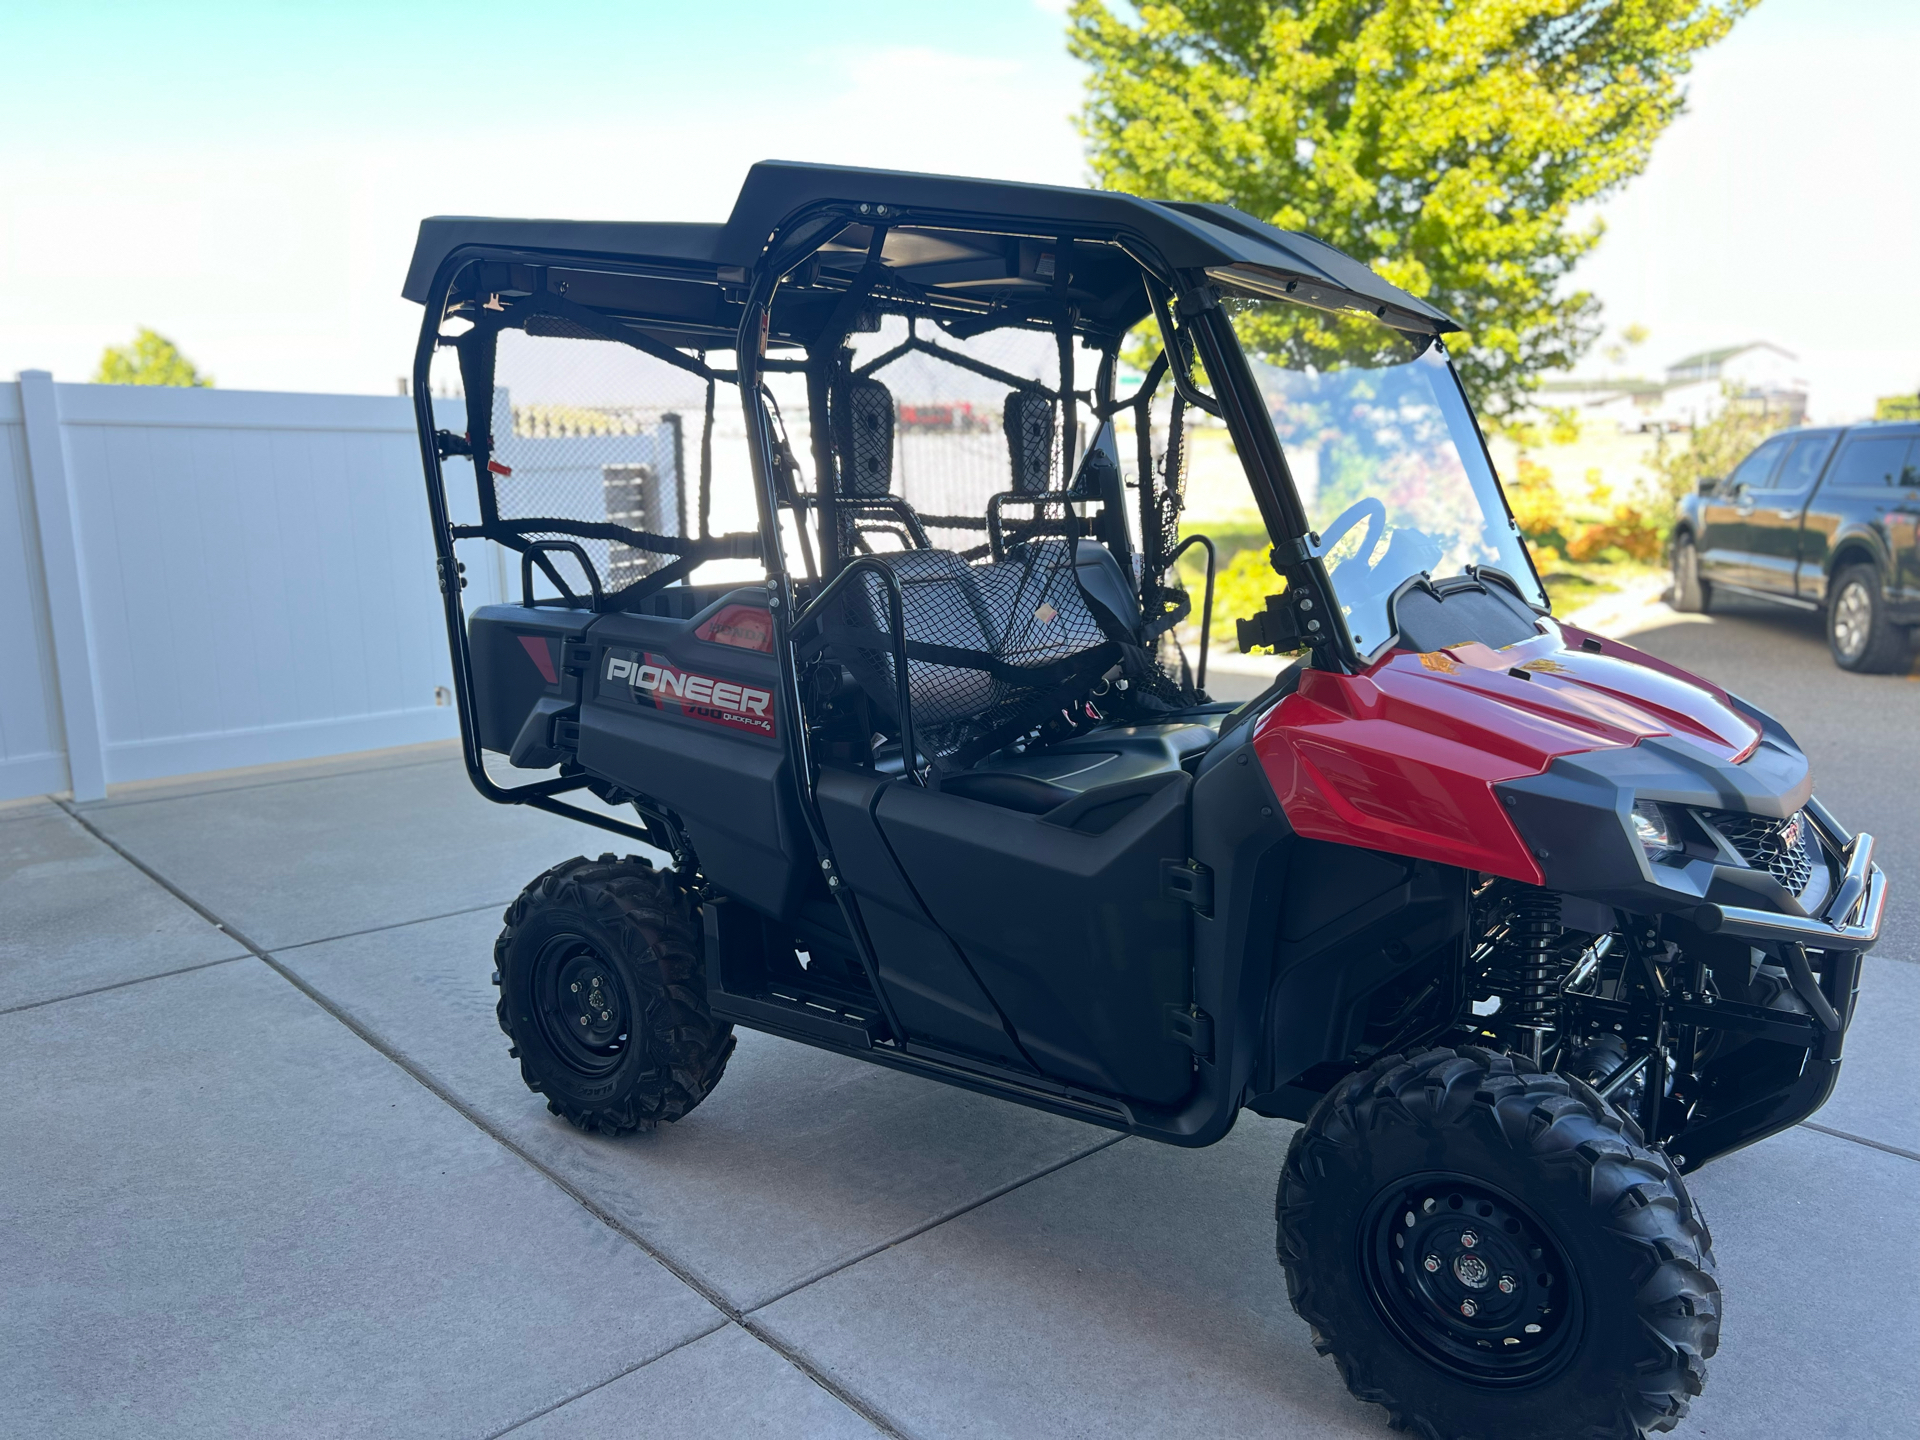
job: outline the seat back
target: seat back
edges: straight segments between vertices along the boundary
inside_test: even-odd
[[[1024,548],[1036,550],[1046,557],[1048,570],[1062,569],[1070,563],[1077,591],[1094,610],[1098,623],[1110,636],[1117,627],[1129,639],[1136,638],[1140,623],[1139,605],[1125,565],[1106,545],[1093,540],[1048,538],[1029,541]]]
[[[991,657],[996,640],[989,615],[981,605],[973,569],[955,553],[931,548],[879,553],[874,558],[891,570],[901,585],[903,627],[907,644]],[[850,587],[845,619],[854,630],[878,638],[841,644],[841,656],[876,703],[897,720],[897,685],[886,589],[881,579],[867,572]],[[992,702],[994,681],[986,671],[910,657],[908,661],[909,692],[916,727],[935,726],[978,711]]]
[[[1008,398],[1008,435],[1015,462],[1015,489],[991,497],[988,503],[989,548],[997,561],[1010,547],[1009,532],[1017,543],[1023,537],[1084,535],[1090,532],[1084,516],[1097,503],[1098,511],[1092,516],[1091,533],[1123,561],[1123,572],[1131,566],[1132,542],[1127,520],[1125,486],[1118,460],[1117,438],[1111,419],[1102,423],[1065,490],[1022,488],[1036,479],[1034,472],[1021,473],[1021,454],[1013,429],[1016,395]],[[1046,446],[1041,457],[1048,466],[1051,462],[1052,410],[1044,397],[1025,396],[1046,407]],[[1028,518],[1005,519],[1002,514],[1009,503],[1030,508]],[[1048,474],[1043,468],[1036,477],[1043,483]]]
[[[915,724],[928,751],[937,755],[954,751],[971,738],[992,732],[1081,677],[1089,684],[1114,658],[1108,646],[1138,621],[1122,569],[1110,553],[1093,541],[1064,539],[1030,542],[995,564],[970,565],[948,550],[916,550],[875,556],[900,580],[910,696]],[[881,710],[897,719],[897,693],[884,582],[865,574],[851,588],[837,651]]]
[[[1019,495],[1037,495],[1045,493],[1050,487],[1056,427],[1055,404],[1051,397],[1037,390],[1015,389],[1007,395],[1003,410],[1003,426],[1009,449],[1012,479],[1012,493]]]
[[[833,397],[832,420],[840,462],[840,493],[854,497],[877,497],[890,495],[892,483],[895,406],[891,392],[880,380],[870,378],[847,378],[837,386]]]
[[[834,387],[830,402],[830,422],[840,460],[839,480],[841,547],[844,554],[867,547],[861,536],[884,533],[895,536],[905,548],[926,548],[929,542],[919,517],[905,499],[892,493],[896,407],[891,391],[879,380],[870,378],[845,378]]]

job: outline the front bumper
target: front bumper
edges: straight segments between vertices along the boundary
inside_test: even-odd
[[[1880,868],[1872,864],[1874,837],[1865,831],[1843,842],[1839,830],[1816,801],[1807,808],[1821,833],[1821,842],[1841,854],[1845,872],[1820,916],[1801,917],[1744,907],[1710,903],[1695,908],[1693,922],[1704,932],[1763,942],[1784,942],[1827,951],[1840,950],[1865,951],[1878,940],[1886,903],[1886,878]]]

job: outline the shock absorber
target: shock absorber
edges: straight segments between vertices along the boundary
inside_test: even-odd
[[[1514,1024],[1525,1033],[1529,1057],[1537,1064],[1542,1061],[1544,1032],[1554,1028],[1558,987],[1563,967],[1559,953],[1563,937],[1558,896],[1536,886],[1516,890],[1511,899],[1510,940],[1517,952],[1517,980]]]

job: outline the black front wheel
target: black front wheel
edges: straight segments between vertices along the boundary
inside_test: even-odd
[[[699,1104],[718,1080],[735,1045],[730,1026],[714,1020],[707,1004],[699,928],[689,898],[674,880],[635,857],[602,856],[596,861],[576,856],[535,879],[505,913],[505,926],[495,945],[497,1015],[530,1090],[546,1096],[549,1110],[585,1130],[609,1134],[652,1129],[662,1120],[677,1121]]]
[[[1907,632],[1889,619],[1879,569],[1870,563],[1844,567],[1833,576],[1828,590],[1827,635],[1831,654],[1840,668],[1861,673],[1893,673],[1905,669],[1910,658],[1910,641]]]
[[[1335,1086],[1290,1144],[1277,1200],[1278,1250],[1295,1310],[1311,1324],[1319,1352],[1334,1356],[1355,1396],[1387,1407],[1399,1426],[1435,1440],[1614,1440],[1672,1428],[1700,1390],[1718,1338],[1719,1306],[1709,1234],[1673,1164],[1643,1144],[1638,1128],[1577,1079],[1540,1072],[1520,1058],[1466,1046],[1390,1056]]]

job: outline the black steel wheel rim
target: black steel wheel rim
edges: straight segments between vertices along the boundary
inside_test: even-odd
[[[633,1020],[632,1007],[618,971],[582,936],[568,934],[552,938],[540,949],[532,968],[532,1006],[542,1035],[563,1064],[583,1075],[596,1078],[617,1067],[629,1048]]]
[[[1373,1306],[1402,1341],[1434,1366],[1465,1380],[1492,1387],[1513,1387],[1539,1382],[1561,1369],[1577,1348],[1582,1321],[1579,1288],[1562,1246],[1530,1210],[1497,1188],[1464,1176],[1439,1172],[1395,1181],[1375,1198],[1360,1229],[1361,1267]]]

